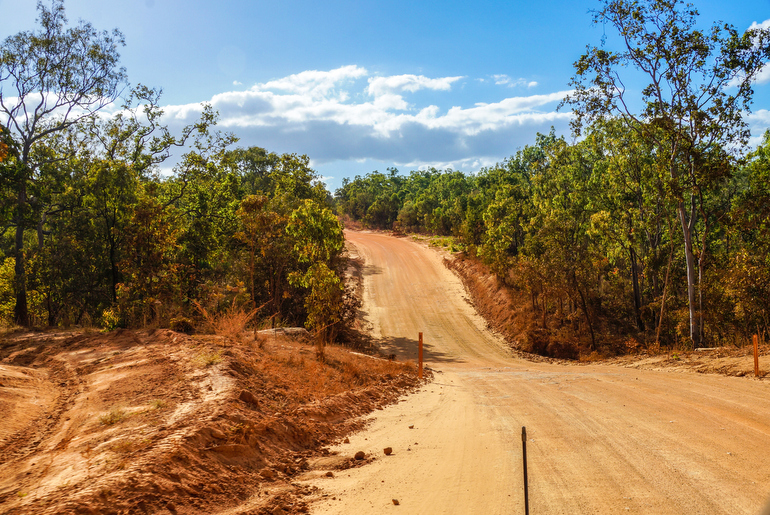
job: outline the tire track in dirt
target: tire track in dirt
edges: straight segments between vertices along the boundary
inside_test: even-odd
[[[48,377],[46,381],[50,387],[56,390],[55,399],[38,417],[34,419],[23,429],[8,437],[0,446],[0,464],[9,463],[26,457],[37,452],[41,444],[45,441],[60,428],[62,415],[74,404],[76,396],[82,392],[82,383],[70,364],[61,359],[57,359],[47,367]]]

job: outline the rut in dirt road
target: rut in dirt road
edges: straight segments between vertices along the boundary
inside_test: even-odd
[[[61,359],[56,359],[48,369],[46,377],[37,377],[31,380],[45,383],[45,387],[40,389],[47,389],[55,400],[26,426],[24,430],[9,437],[0,442],[0,453],[3,457],[0,463],[11,463],[35,453],[43,442],[59,428],[63,413],[72,406],[77,395],[83,393],[83,385],[69,363]]]
[[[435,381],[404,401],[379,413],[369,429],[337,448],[344,455],[360,450],[379,456],[373,463],[326,481],[309,481],[325,490],[329,497],[315,506],[313,513],[400,513],[465,514],[523,513],[521,426],[527,426],[531,513],[759,514],[770,492],[770,388],[765,381],[714,375],[643,370],[604,365],[559,365],[516,360],[466,302],[462,283],[443,266],[439,254],[410,240],[371,233],[347,231],[347,239],[365,262],[363,314],[368,327],[401,359],[415,359],[417,332],[424,332],[427,364],[436,371]],[[381,455],[384,446],[394,449],[390,456]]]

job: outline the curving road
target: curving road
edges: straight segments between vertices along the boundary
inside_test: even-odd
[[[346,231],[346,237],[366,262],[364,310],[371,332],[402,359],[415,359],[417,332],[424,332],[427,364],[435,371],[434,381],[400,403],[378,412],[370,427],[337,448],[343,455],[362,450],[377,456],[371,464],[312,481],[328,495],[313,507],[313,513],[366,514],[524,514],[521,455],[521,427],[527,426],[530,510],[531,514],[759,514],[770,493],[770,387],[766,381],[697,374],[647,371],[607,366],[564,366],[513,359],[470,307],[460,281],[443,266],[437,253],[411,241],[374,233]],[[382,448],[392,446],[393,455],[384,457]]]

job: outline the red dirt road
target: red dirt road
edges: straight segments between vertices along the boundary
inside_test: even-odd
[[[371,330],[402,359],[415,359],[417,333],[424,332],[427,364],[436,372],[434,381],[400,403],[379,412],[368,430],[355,435],[337,449],[347,455],[361,449],[378,457],[372,464],[339,473],[336,477],[312,480],[329,495],[313,507],[312,513],[506,514],[524,513],[521,456],[521,427],[527,426],[531,514],[634,513],[657,514],[759,514],[770,493],[770,385],[768,381],[703,374],[641,370],[605,365],[576,366],[529,362],[513,357],[471,309],[459,280],[443,266],[438,254],[409,240],[350,230],[346,235],[364,260],[364,313]],[[392,446],[393,455],[385,457],[382,448]]]

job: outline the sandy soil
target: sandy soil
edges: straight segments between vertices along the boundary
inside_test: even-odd
[[[213,336],[189,336],[166,330],[120,331],[105,334],[96,332],[18,333],[0,339],[0,513],[5,514],[275,514],[308,512],[307,498],[316,499],[321,493],[293,481],[300,473],[323,476],[329,469],[342,470],[365,463],[350,456],[331,455],[324,446],[363,426],[359,417],[397,399],[416,384],[414,367],[329,347],[325,363],[317,362],[313,346],[286,337],[268,338],[263,348],[247,341],[236,342]]]
[[[366,262],[363,312],[369,329],[398,357],[416,359],[417,332],[424,332],[427,365],[435,371],[435,380],[406,401],[379,411],[367,430],[356,434],[335,449],[345,456],[360,449],[377,458],[367,465],[337,474],[332,478],[305,478],[306,486],[321,488],[325,495],[312,506],[312,513],[371,514],[389,513],[466,514],[523,513],[521,430],[526,425],[531,513],[759,514],[770,492],[770,384],[759,379],[613,365],[567,365],[523,360],[513,355],[472,310],[460,280],[444,267],[438,254],[409,240],[373,233],[347,231],[346,236]],[[386,457],[383,448],[392,447],[393,453]]]

